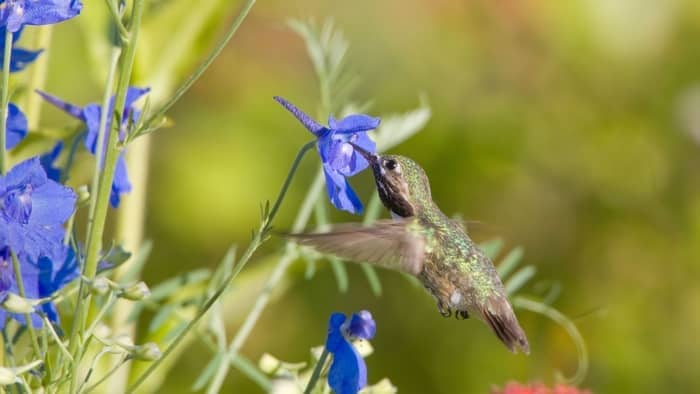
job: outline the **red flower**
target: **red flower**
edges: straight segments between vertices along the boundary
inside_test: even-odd
[[[563,384],[557,384],[551,388],[541,383],[522,384],[515,382],[508,382],[504,388],[493,387],[490,394],[592,394],[591,390],[581,389]]]

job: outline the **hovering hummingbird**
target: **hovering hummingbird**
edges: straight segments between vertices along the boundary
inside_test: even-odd
[[[432,295],[436,298],[439,311],[445,318],[451,316],[453,311],[458,319],[465,319],[472,314],[487,323],[502,342],[514,353],[518,350],[529,354],[529,344],[508,300],[502,283],[492,262],[467,235],[461,224],[447,217],[432,200],[429,181],[423,169],[412,160],[402,156],[373,154],[349,143],[370,162],[379,195],[385,207],[391,211],[393,219],[378,221],[368,227],[357,224],[345,224],[336,226],[328,233],[308,233],[291,235],[300,243],[311,246],[322,252],[355,262],[366,262],[379,266],[406,272],[418,278]]]

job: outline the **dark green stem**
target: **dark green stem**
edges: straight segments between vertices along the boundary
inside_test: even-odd
[[[329,353],[324,346],[323,352],[320,357],[318,362],[315,367],[311,377],[304,391],[304,394],[310,394],[317,382],[320,376],[322,370],[324,366]]]

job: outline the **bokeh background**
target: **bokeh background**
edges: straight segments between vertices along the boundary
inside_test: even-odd
[[[302,40],[285,25],[288,18],[333,18],[351,43],[348,68],[361,78],[354,99],[373,102],[367,113],[381,115],[414,109],[423,93],[432,108],[432,118],[423,131],[391,151],[418,160],[430,176],[435,200],[445,212],[481,222],[474,235],[479,241],[500,235],[510,246],[523,245],[525,262],[537,266],[537,276],[522,292],[535,292],[538,283],[558,282],[563,290],[554,305],[576,323],[586,341],[592,362],[583,386],[601,393],[700,392],[700,344],[700,77],[700,3],[693,0],[640,1],[634,0],[542,1],[538,0],[342,1],[259,1],[223,54],[170,114],[174,126],[153,134],[145,235],[155,244],[144,274],[148,284],[199,267],[214,267],[232,242],[245,247],[258,220],[259,202],[275,197],[298,148],[311,138],[271,97],[280,94],[313,114],[319,107],[318,84]],[[394,272],[380,271],[384,294],[376,298],[358,266],[349,265],[350,288],[341,294],[326,262],[311,280],[304,280],[304,262],[295,263],[242,352],[254,362],[266,351],[286,361],[307,361],[309,348],[323,343],[330,312],[371,309],[378,325],[374,354],[367,359],[370,383],[387,376],[404,393],[483,393],[510,380],[552,382],[557,371],[570,374],[576,367],[575,347],[562,329],[541,316],[520,310],[519,315],[532,344],[530,357],[510,355],[482,323],[441,318],[431,297]],[[85,76],[95,60],[82,27],[61,24],[55,32],[47,89],[80,104],[100,100],[100,79]],[[229,333],[236,332],[282,243],[273,239],[252,260],[227,299]],[[162,392],[186,392],[212,354],[194,343],[168,376]],[[282,207],[276,228],[288,228],[319,164],[310,156],[304,162]],[[226,392],[258,392],[260,388],[235,370],[227,377]],[[208,34],[219,35],[240,4],[222,5],[218,24],[212,25]],[[351,181],[366,202],[372,191],[371,177],[364,173]],[[42,124],[56,125],[67,120],[58,111],[46,108]],[[335,221],[355,220],[347,214],[333,213]],[[164,26],[162,35],[175,34]]]

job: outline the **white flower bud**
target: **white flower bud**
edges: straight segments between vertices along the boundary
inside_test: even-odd
[[[2,302],[2,307],[6,310],[13,313],[25,314],[34,312],[35,303],[31,302],[29,299],[23,298],[13,293],[8,293],[6,299]]]

